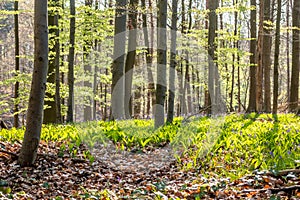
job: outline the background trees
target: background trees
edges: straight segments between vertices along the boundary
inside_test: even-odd
[[[51,67],[48,76],[46,105],[44,122],[59,123],[63,121],[83,121],[95,119],[121,119],[133,117],[156,117],[158,126],[164,123],[164,114],[169,110],[168,119],[169,123],[173,116],[196,114],[208,105],[207,101],[209,96],[213,105],[226,105],[227,111],[270,112],[278,103],[278,112],[297,111],[299,95],[299,31],[294,27],[299,27],[299,2],[282,1],[283,12],[280,21],[280,27],[273,24],[277,12],[272,11],[280,7],[279,2],[266,0],[262,1],[249,0],[227,1],[222,0],[210,1],[193,1],[187,0],[177,1],[177,12],[171,9],[160,8],[166,3],[148,0],[136,1],[70,1],[54,0],[49,2],[49,28],[50,32],[49,43],[49,63]],[[19,12],[14,12],[14,1],[7,0],[0,3],[1,12],[0,25],[1,38],[0,49],[0,82],[1,88],[0,103],[0,114],[4,120],[24,124],[28,102],[33,60],[33,22],[32,1],[19,1]],[[14,16],[19,18],[19,43],[14,33]],[[158,105],[163,109],[155,115],[154,104]],[[171,30],[177,30],[176,40]],[[162,33],[154,33],[166,29],[166,36]],[[50,107],[54,113],[47,116]],[[19,53],[13,48],[19,46]],[[293,35],[293,43],[288,39]],[[274,64],[274,74],[270,69]],[[289,69],[291,59],[292,73]],[[172,18],[180,22],[176,24]],[[278,50],[278,42],[282,43]],[[175,2],[167,1],[170,5]],[[20,68],[16,66],[20,61]],[[13,121],[13,112],[16,117]],[[12,87],[13,84],[20,87]],[[172,100],[174,94],[174,105]]]

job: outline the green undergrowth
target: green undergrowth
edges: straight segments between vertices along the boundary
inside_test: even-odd
[[[158,129],[154,129],[154,124],[153,120],[130,120],[105,122],[101,121],[64,125],[43,125],[41,140],[46,141],[63,141],[66,145],[61,145],[62,151],[69,150],[69,152],[76,156],[76,150],[82,142],[87,145],[90,149],[97,148],[96,144],[111,141],[115,144],[116,148],[129,151],[134,150],[142,151],[157,148],[162,148],[168,145],[172,150],[179,166],[184,170],[199,170],[201,173],[210,172],[235,179],[254,170],[278,170],[299,167],[300,153],[300,117],[292,114],[281,114],[277,115],[252,113],[252,114],[243,115],[236,114],[209,118],[207,117],[196,117],[182,121],[182,118],[176,118],[172,124],[169,124]],[[19,141],[23,138],[24,128],[18,129],[13,129],[7,130],[4,129],[0,131],[0,140],[12,142]],[[90,152],[86,152],[88,158],[93,161]]]

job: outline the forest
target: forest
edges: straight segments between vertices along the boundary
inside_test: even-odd
[[[0,198],[7,199],[300,199],[300,109],[299,102],[300,38],[300,0],[0,0]]]

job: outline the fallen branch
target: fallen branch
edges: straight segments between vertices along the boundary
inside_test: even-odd
[[[291,186],[279,188],[275,188],[261,189],[251,189],[243,190],[240,192],[245,193],[258,192],[258,193],[262,192],[271,191],[271,193],[277,193],[282,191],[286,192],[290,192],[296,190],[300,190],[300,185],[293,185],[295,186]]]
[[[182,120],[182,123],[186,122],[192,117],[202,113],[203,112],[207,111],[211,106],[206,106],[208,107],[205,107],[201,109],[196,113],[192,114],[188,116]]]
[[[289,174],[289,173],[300,174],[300,169],[285,169],[287,170],[282,170],[275,173],[273,172],[268,171],[264,172],[263,175],[272,176],[278,177],[281,176],[285,176]],[[259,173],[263,173],[262,172],[259,172]],[[257,173],[255,174],[258,174],[258,171]]]

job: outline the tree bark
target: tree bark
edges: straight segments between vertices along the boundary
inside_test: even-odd
[[[43,116],[43,110],[48,68],[48,28],[47,19],[48,15],[47,10],[47,0],[35,0],[34,9],[34,69],[33,71],[31,87],[29,103],[27,114],[27,120],[26,129],[18,161],[21,166],[29,166],[33,165],[36,159],[38,147],[39,146]]]
[[[146,55],[147,75],[148,80],[147,97],[147,107],[146,112],[149,117],[150,115],[151,105],[153,109],[153,107],[155,103],[155,88],[153,76],[152,72],[153,54],[153,47],[150,45],[149,36],[147,24],[147,16],[144,12],[142,15],[143,22],[143,26],[144,40],[146,48]],[[146,7],[145,0],[141,0],[142,9],[146,11]],[[154,17],[151,14],[150,18]],[[153,29],[153,27],[151,27],[149,28]],[[152,101],[152,105],[151,103]]]
[[[90,53],[92,46],[92,42],[91,35],[88,35],[88,32],[90,32],[90,28],[89,26],[88,19],[86,19],[84,25],[85,23],[85,31],[87,34],[85,37],[83,49],[83,54],[84,72],[86,77],[93,77],[92,76],[92,69],[91,65],[89,61],[91,59],[90,57]],[[91,78],[88,78],[88,80],[85,80],[83,84],[85,89],[87,92],[85,96],[84,97],[84,121],[91,121],[92,119],[92,97],[93,95],[89,92],[92,87],[92,85]],[[85,0],[85,6],[91,8],[92,6],[92,0]],[[91,15],[89,11],[85,11],[87,16]]]
[[[273,108],[272,112],[273,114],[277,114],[278,104],[278,90],[279,86],[278,81],[279,71],[278,73],[279,63],[280,45],[280,30],[281,12],[281,0],[277,0],[277,9],[276,28],[275,43],[274,62],[274,73],[273,80],[274,84],[273,91]]]
[[[59,26],[58,22],[59,18],[59,13],[56,13],[55,18],[55,22],[57,29],[56,27],[55,34],[55,45],[54,49],[55,53],[55,58],[54,62],[55,66],[55,77],[56,75],[55,81],[56,79],[55,88],[55,96],[56,102],[55,100],[56,106],[56,123],[62,123],[61,105],[60,88],[61,79],[60,78],[60,47],[59,34],[59,30],[60,30],[58,26]],[[57,7],[61,7],[59,2],[61,1],[57,0],[55,1]]]
[[[68,94],[68,100],[67,104],[68,108],[67,113],[67,122],[72,122],[74,121],[73,117],[74,115],[73,110],[74,112],[74,67],[75,47],[74,49],[75,41],[75,0],[70,0],[70,16],[71,14],[70,23],[70,33],[69,37],[70,43],[69,49],[68,64],[68,85],[69,89]]]
[[[112,95],[111,99],[112,99],[111,105],[112,109],[112,113],[111,118],[114,119],[124,119],[124,93],[125,87],[124,66],[124,62],[126,39],[126,11],[125,7],[127,4],[127,0],[120,0],[116,2],[115,23],[114,31],[115,29],[114,38],[113,63],[112,66]]]
[[[263,108],[263,64],[263,39],[264,39],[263,35],[264,7],[264,0],[261,0],[260,2],[259,17],[260,17],[258,34],[257,51],[257,58],[256,77],[256,111],[258,112],[262,112]]]
[[[126,119],[130,119],[132,116],[132,97],[131,99],[132,88],[133,70],[136,57],[137,37],[137,12],[138,0],[130,0],[129,7],[129,16],[128,14],[129,22],[128,26],[129,28],[128,49],[125,66],[125,102],[124,100],[125,106],[124,104],[125,111],[125,115]]]
[[[49,57],[49,62],[48,66],[49,66],[48,72],[47,83],[48,87],[53,87],[54,91],[56,91],[56,77],[57,79],[56,72],[56,68],[59,68],[59,61],[59,51],[56,50],[59,48],[58,39],[57,41],[56,36],[58,28],[58,17],[56,13],[56,11],[50,10],[49,9],[48,19],[49,27],[50,25],[49,32],[49,37],[51,44],[52,42],[52,47],[50,47],[49,52],[50,56]],[[53,123],[57,123],[57,98],[56,94],[51,92],[48,92],[49,90],[46,93],[47,99],[45,100],[45,104],[47,107],[44,111],[44,116],[43,123],[46,124]],[[56,2],[58,1],[51,1],[50,7],[55,8],[56,6]]]
[[[20,68],[19,47],[19,14],[17,13],[14,16],[14,23],[15,27],[14,31],[15,35],[15,69],[16,77],[19,72]],[[19,97],[19,81],[16,81],[15,85],[14,96],[15,101],[14,104],[14,127],[17,128],[19,127],[19,105],[18,101]],[[19,1],[17,0],[14,3],[14,10],[17,12],[19,11]]]
[[[286,52],[287,60],[286,58],[287,68],[287,102],[289,102],[290,94],[290,27],[290,0],[287,0],[286,9],[286,27],[288,27],[288,29],[286,33]]]
[[[292,54],[292,63],[291,82],[290,95],[289,108],[289,112],[297,112],[298,107],[299,89],[299,66],[300,46],[300,30],[299,32],[300,24],[300,17],[299,19],[300,13],[300,1],[298,0],[294,0],[293,10],[292,15],[292,21],[294,29],[293,28],[293,33]]]
[[[271,20],[271,4],[270,0],[264,0],[264,16],[263,35],[264,39],[263,40],[262,59],[264,78],[264,82],[263,80],[264,86],[264,102],[263,111],[269,113],[271,112],[271,80],[270,82],[271,76],[270,72],[271,70],[271,57],[272,41],[271,30],[269,29],[273,28],[269,24]]]
[[[249,104],[247,110],[248,113],[257,111],[256,110],[256,67],[257,69],[256,62],[256,43],[257,41],[256,36],[257,38],[256,29],[256,0],[251,0],[251,6],[254,7],[251,11],[250,16],[250,32],[251,36],[250,47],[250,83],[249,100]]]
[[[208,73],[208,87],[209,91],[208,100],[208,105],[210,108],[208,112],[208,114],[216,114],[220,112],[223,112],[223,104],[221,98],[220,89],[220,85],[218,71],[217,62],[216,64],[217,58],[215,52],[216,50],[216,46],[215,39],[217,35],[216,33],[217,29],[217,17],[216,10],[218,7],[218,0],[212,0],[211,2],[210,0],[208,7],[210,11],[209,14],[208,40]]]
[[[176,62],[176,51],[177,31],[177,18],[178,0],[172,0],[172,13],[171,32],[171,39],[170,58],[169,78],[169,90],[168,105],[167,122],[172,123],[173,121],[174,113],[175,93],[175,88]]]
[[[167,56],[166,52],[167,48],[166,39],[167,39],[166,35],[167,15],[167,1],[163,0],[159,0],[158,3],[158,13],[157,34],[157,49],[158,47],[157,54],[157,73],[156,94],[155,116],[155,127],[157,128],[163,125],[164,125],[164,107],[166,92],[166,62]]]

